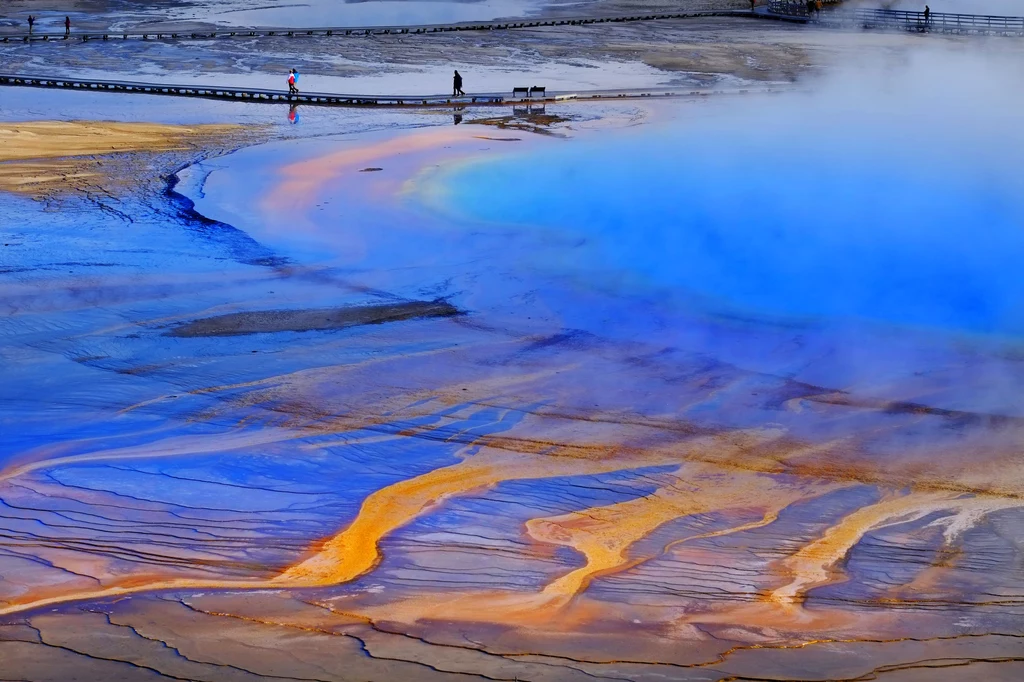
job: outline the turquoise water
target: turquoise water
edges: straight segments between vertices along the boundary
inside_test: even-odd
[[[471,220],[532,226],[571,248],[537,256],[536,266],[571,272],[592,284],[655,290],[706,309],[731,314],[827,320],[863,320],[1013,336],[1024,334],[1024,277],[1024,223],[1015,171],[965,159],[954,143],[946,153],[918,139],[901,143],[897,136],[884,142],[850,139],[838,148],[834,140],[820,145],[812,138],[776,139],[767,134],[739,134],[706,128],[687,132],[671,129],[570,144],[463,166],[444,177],[445,204]]]

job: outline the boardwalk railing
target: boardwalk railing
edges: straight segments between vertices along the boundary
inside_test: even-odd
[[[768,11],[776,14],[797,17],[807,17],[810,21],[827,26],[844,26],[871,29],[884,29],[920,32],[934,32],[967,34],[972,33],[999,35],[1024,35],[1024,17],[1018,17],[930,12],[926,19],[925,12],[876,9],[859,9],[848,11],[834,9],[820,14],[809,15],[806,2],[798,0],[769,0]],[[823,4],[835,4],[838,0],[826,0]]]
[[[367,106],[430,107],[443,106],[539,104],[575,100],[603,100],[625,98],[677,97],[703,97],[708,95],[749,94],[749,89],[734,91],[699,91],[675,89],[619,90],[599,90],[555,93],[546,91],[542,96],[530,95],[520,97],[504,93],[479,93],[457,97],[446,95],[369,95],[311,92],[289,95],[283,90],[222,86],[168,84],[58,77],[0,74],[0,86],[15,86],[63,89],[96,92],[114,92],[200,98],[259,103],[279,102],[293,104],[328,106]],[[755,91],[765,93],[776,92],[774,88]]]
[[[887,28],[914,31],[930,31],[952,33],[984,33],[991,34],[1024,35],[1024,17],[1018,17],[931,12],[926,19],[924,12],[871,9],[861,9],[854,12],[854,20],[857,24],[866,28]]]
[[[62,32],[44,33],[0,32],[0,43],[139,39],[144,40],[201,39],[240,37],[357,36],[400,35],[464,31],[485,31],[663,20],[717,17],[750,17],[762,19],[777,19],[800,22],[810,20],[826,26],[850,26],[958,33],[974,33],[1024,35],[1024,17],[1012,17],[964,14],[931,13],[927,22],[922,12],[863,9],[852,11],[833,10],[809,16],[806,2],[799,0],[769,0],[766,11],[726,10],[581,17],[561,17],[422,25],[353,27],[324,27],[304,28],[288,27],[183,29],[111,31],[72,31],[69,36]],[[843,0],[822,0],[823,6],[838,5]]]
[[[366,95],[308,92],[290,95],[281,90],[224,86],[188,85],[90,79],[71,77],[44,77],[0,74],[0,85],[96,91],[120,92],[256,102],[287,102],[295,104],[309,104],[351,106],[360,105],[390,105],[395,106],[436,105],[454,102],[468,104],[502,104],[508,99],[505,95],[495,93],[475,95],[457,98],[443,95]]]
[[[67,37],[63,31],[50,33],[32,32],[0,33],[0,42],[38,41],[87,40],[168,39],[201,39],[235,37],[357,36],[418,34],[463,31],[483,31],[631,22],[723,16],[750,15],[748,10],[719,10],[711,11],[656,13],[611,16],[557,17],[530,19],[513,19],[445,24],[345,27],[325,27],[303,28],[299,27],[219,28],[177,30],[169,29],[116,31],[112,30],[90,31],[73,31]]]

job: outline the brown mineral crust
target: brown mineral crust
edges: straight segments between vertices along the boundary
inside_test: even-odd
[[[290,331],[332,330],[364,325],[401,321],[418,318],[451,317],[462,314],[457,308],[445,302],[412,301],[392,304],[343,307],[329,309],[279,310],[242,312],[223,315],[191,321],[168,332],[167,336],[186,337],[229,336]]]

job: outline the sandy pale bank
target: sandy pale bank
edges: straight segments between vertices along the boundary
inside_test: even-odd
[[[32,193],[64,187],[69,189],[86,184],[102,184],[103,164],[92,157],[121,153],[146,152],[154,153],[193,150],[239,135],[245,127],[234,125],[206,125],[184,126],[163,124],[86,121],[40,121],[0,124],[0,190]]]

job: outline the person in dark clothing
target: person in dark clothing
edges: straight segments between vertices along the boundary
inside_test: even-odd
[[[29,32],[30,36],[32,34],[35,21],[35,17],[31,15],[29,15],[28,20]]]
[[[464,96],[465,94],[463,90],[462,91],[463,80],[461,76],[456,69],[454,73],[453,84],[453,96]]]
[[[64,21],[65,31],[65,38],[68,38],[70,36],[70,32],[71,22],[69,16],[66,16]]]
[[[926,4],[924,11],[924,19],[926,24],[929,22],[930,18],[930,7]]]
[[[806,4],[807,16],[811,17],[815,9],[815,0],[807,0]]]

